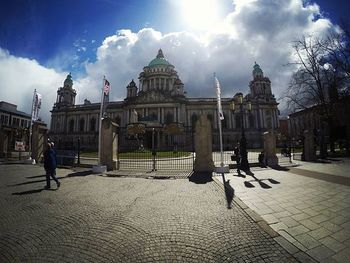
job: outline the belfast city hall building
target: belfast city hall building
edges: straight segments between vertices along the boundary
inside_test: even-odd
[[[144,147],[150,147],[151,136],[154,144],[159,146],[172,143],[166,128],[174,125],[183,129],[194,131],[196,122],[201,115],[205,115],[211,121],[213,138],[213,150],[219,146],[219,140],[214,136],[218,134],[217,98],[191,98],[186,96],[185,87],[173,65],[164,56],[162,50],[159,50],[157,56],[145,67],[138,77],[138,86],[133,79],[126,87],[126,98],[121,101],[110,101],[106,111],[108,117],[122,129],[136,123],[140,124],[143,128]],[[243,127],[249,148],[262,147],[262,136],[264,132],[278,129],[278,104],[272,92],[270,79],[265,77],[259,65],[255,63],[252,73],[252,78],[249,83],[249,93],[245,95],[239,92],[228,98],[221,98],[222,108],[224,117],[222,121],[223,143],[225,150],[232,150],[236,143],[240,139]],[[72,76],[69,74],[57,92],[57,100],[52,109],[51,124],[49,136],[59,146],[76,144],[78,137],[81,149],[90,150],[97,150],[100,112],[100,103],[92,103],[87,99],[81,104],[75,104],[76,91],[73,86]]]

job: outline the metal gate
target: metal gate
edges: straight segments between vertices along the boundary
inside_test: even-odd
[[[193,170],[194,160],[194,135],[191,127],[184,126],[180,123],[173,123],[163,126],[152,126],[142,123],[134,123],[129,125],[126,127],[120,127],[118,133],[118,166],[120,170],[139,170],[146,171],[169,170],[177,171],[180,170]]]

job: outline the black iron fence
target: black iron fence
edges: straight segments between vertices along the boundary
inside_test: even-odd
[[[175,123],[170,124],[163,127],[159,126],[147,126],[142,123],[135,123],[125,127],[120,127],[118,131],[118,166],[120,170],[128,169],[148,171],[165,170],[193,170],[194,161],[195,155],[194,156],[193,132],[191,127],[182,126],[181,124]]]

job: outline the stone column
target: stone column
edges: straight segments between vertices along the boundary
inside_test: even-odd
[[[101,138],[101,165],[105,165],[106,166],[108,171],[117,169],[116,168],[116,163],[115,159],[117,159],[118,135],[117,137],[116,129],[118,126],[118,124],[113,122],[108,118],[104,118],[102,121]]]
[[[0,133],[0,158],[4,158],[7,157],[8,147],[8,134],[1,126]]]
[[[209,172],[211,173],[214,169],[214,163],[212,157],[212,135],[211,124],[205,115],[201,115],[199,119],[196,123],[195,136],[195,151],[196,155],[194,167],[194,172]]]
[[[274,133],[270,132],[265,132],[264,134],[263,132],[264,146],[264,151],[265,163],[267,166],[274,167],[278,166],[278,159],[276,155],[276,137]]]
[[[314,144],[314,135],[312,130],[305,130],[304,133],[304,149],[303,154],[304,152],[303,160],[306,161],[315,161],[316,159],[316,154]]]
[[[31,148],[32,154],[31,156],[36,162],[37,163],[41,161],[41,157],[43,157],[43,154],[47,146],[47,133],[48,129],[46,124],[41,122],[35,122],[32,127],[32,143]]]

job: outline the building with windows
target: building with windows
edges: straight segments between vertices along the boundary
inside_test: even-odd
[[[156,138],[158,145],[165,141],[163,132],[161,128],[171,123],[177,123],[187,127],[194,127],[199,116],[204,114],[211,120],[214,134],[218,134],[217,113],[217,98],[190,98],[186,95],[185,86],[174,67],[165,57],[160,48],[156,57],[145,67],[138,77],[138,84],[133,80],[126,86],[126,98],[122,101],[113,101],[108,103],[107,115],[121,127],[125,127],[132,123],[143,123],[147,129],[153,127],[159,127]],[[224,146],[230,149],[241,136],[242,124],[244,128],[249,147],[260,147],[262,143],[262,133],[268,130],[275,130],[279,127],[277,102],[272,92],[270,79],[265,77],[259,65],[255,63],[252,73],[252,79],[249,83],[250,92],[240,99],[241,92],[229,98],[222,98],[222,106],[224,118],[222,123],[224,138]],[[56,102],[53,106],[51,120],[50,137],[61,145],[72,145],[79,137],[81,148],[86,149],[97,149],[100,103],[92,103],[87,99],[81,104],[75,104],[76,92],[73,87],[72,75],[68,74],[63,86],[58,89]],[[235,101],[236,107],[234,113],[230,107],[232,101]],[[241,101],[244,106],[241,111],[238,106]],[[213,139],[214,148],[219,142]],[[250,101],[251,109],[246,108]]]
[[[288,122],[290,138],[297,141],[302,141],[305,130],[314,131],[315,141],[320,144],[322,134],[325,138],[325,144],[336,142],[341,145],[345,145],[350,150],[350,118],[346,117],[350,112],[350,96],[345,96],[332,102],[332,104],[326,105],[331,108],[330,113],[329,120],[321,114],[322,105],[316,105],[312,107],[295,112],[289,115]]]
[[[17,105],[12,104],[1,100],[0,105],[0,157],[6,156],[6,153],[14,150],[15,146],[15,141],[23,141],[28,146],[29,130],[31,118],[31,115],[17,110]]]

